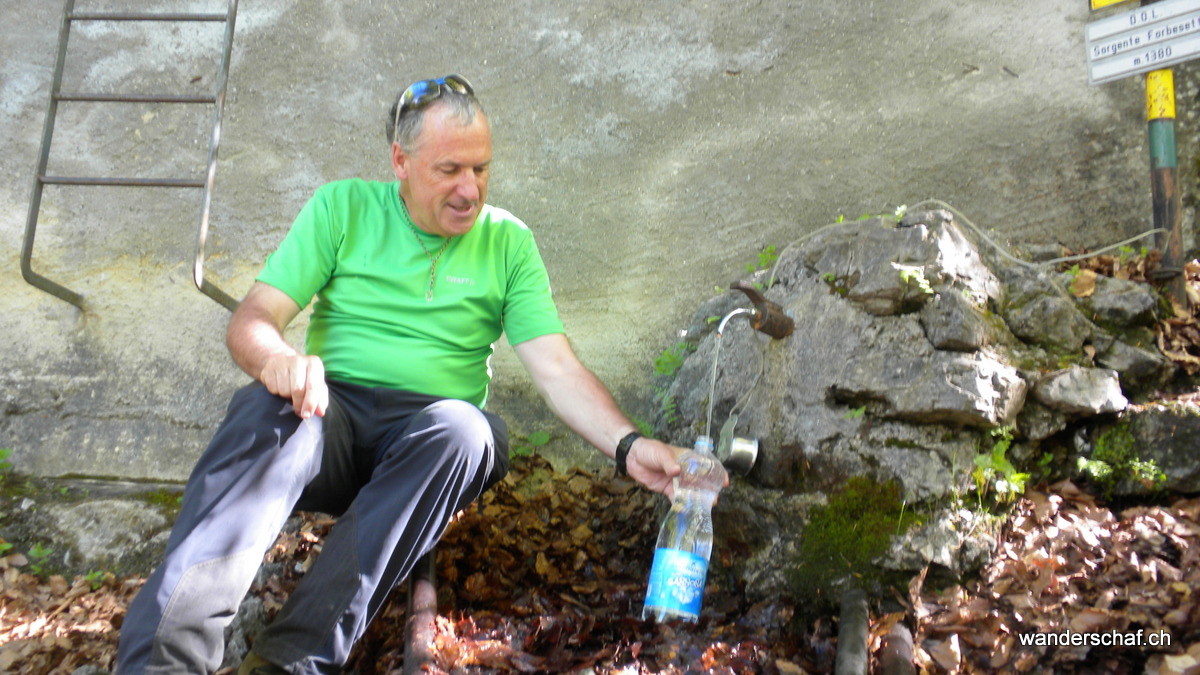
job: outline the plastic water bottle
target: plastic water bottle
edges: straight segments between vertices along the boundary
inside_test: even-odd
[[[678,619],[694,622],[698,620],[713,541],[711,508],[725,481],[725,470],[713,454],[713,440],[708,436],[699,436],[693,449],[680,457],[682,471],[676,480],[672,505],[661,527],[655,551],[642,618],[660,621]]]

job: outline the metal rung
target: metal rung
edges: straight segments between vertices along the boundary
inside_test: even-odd
[[[90,102],[156,103],[216,104],[216,96],[180,95],[135,94],[69,93],[61,93],[54,96],[57,101]]]
[[[52,176],[39,176],[39,180],[44,184],[59,185],[94,186],[162,187],[179,188],[205,188],[205,181],[196,179],[170,179],[107,177],[74,177]]]
[[[183,13],[148,13],[126,12],[87,12],[85,13],[73,13],[67,16],[67,21],[200,21],[223,22],[227,20],[227,14]]]
[[[75,0],[64,0],[56,63],[50,89],[51,94],[44,124],[41,146],[33,187],[20,260],[22,277],[30,284],[84,310],[84,296],[34,271],[32,264],[34,245],[43,189],[47,185],[203,188],[195,258],[193,264],[193,281],[200,292],[232,311],[238,306],[238,301],[205,278],[204,261],[223,111],[231,59],[238,0],[229,0],[226,14],[205,13],[74,12]],[[204,180],[183,179],[72,177],[46,175],[58,104],[70,101],[153,103],[213,103],[213,114],[207,165]],[[70,93],[60,93],[71,25],[75,21],[159,21],[164,22],[197,21],[225,22],[225,30],[215,96]]]

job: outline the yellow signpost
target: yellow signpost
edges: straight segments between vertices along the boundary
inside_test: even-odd
[[[1200,57],[1200,0],[1160,0],[1123,13],[1108,15],[1089,24],[1085,31],[1090,83],[1101,84],[1144,72],[1146,79],[1146,115],[1150,156],[1153,221],[1160,233],[1156,238],[1156,244],[1163,256],[1160,264],[1150,276],[1165,286],[1169,296],[1182,306],[1187,306],[1184,277],[1177,147],[1175,129],[1176,107],[1172,66]],[[1090,0],[1092,11],[1129,0]]]
[[[1170,297],[1183,306],[1187,306],[1185,280],[1182,274],[1183,253],[1181,223],[1181,197],[1178,184],[1178,163],[1175,133],[1175,89],[1172,69],[1151,71],[1146,76],[1146,109],[1151,167],[1152,205],[1154,226],[1165,231],[1157,237],[1158,248],[1164,253],[1160,268],[1152,274],[1157,280],[1165,283]]]

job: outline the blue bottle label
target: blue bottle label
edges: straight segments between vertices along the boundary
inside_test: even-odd
[[[698,617],[704,589],[708,563],[704,558],[693,553],[675,549],[660,548],[655,551],[648,587],[646,605]]]

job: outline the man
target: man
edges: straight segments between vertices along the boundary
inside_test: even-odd
[[[192,472],[163,562],[131,605],[122,626],[118,673],[206,673],[220,666],[224,629],[252,582],[263,555],[294,508],[341,514],[319,557],[273,622],[258,638],[240,672],[337,673],[390,590],[437,541],[454,513],[469,504],[507,471],[507,438],[502,420],[484,411],[491,347],[503,331],[555,414],[650,490],[669,493],[681,449],[639,436],[598,379],[579,362],[566,339],[551,298],[547,275],[529,230],[509,213],[485,203],[492,153],[488,121],[467,80],[453,75],[415,83],[403,92],[389,114],[388,131],[396,183],[343,180],[321,187],[304,208],[230,321],[226,343],[236,363],[258,381],[235,394],[224,421]],[[315,295],[316,299],[304,354],[285,342],[282,331]]]

